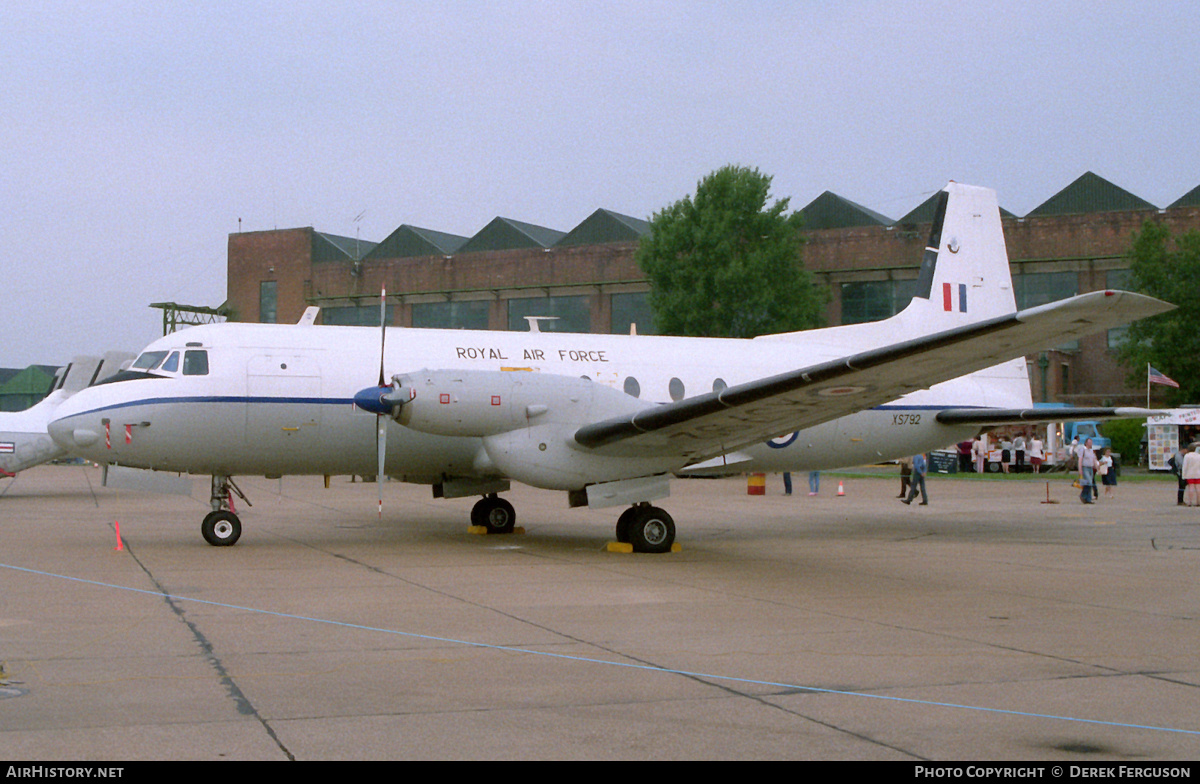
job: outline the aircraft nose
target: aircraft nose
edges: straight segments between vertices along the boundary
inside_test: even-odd
[[[58,446],[69,451],[74,451],[94,445],[100,440],[100,434],[88,428],[78,426],[66,418],[62,418],[51,422],[48,426],[48,431],[51,437]]]

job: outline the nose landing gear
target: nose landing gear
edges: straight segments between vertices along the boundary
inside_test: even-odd
[[[212,480],[210,502],[213,511],[206,515],[202,521],[201,533],[206,542],[214,546],[231,546],[237,542],[241,534],[241,523],[237,514],[233,512],[230,497],[231,491],[237,494],[248,506],[252,505],[229,476],[213,475]]]
[[[229,511],[221,510],[211,512],[204,518],[201,528],[202,535],[209,544],[215,546],[229,546],[235,544],[241,534],[241,523],[237,515]]]

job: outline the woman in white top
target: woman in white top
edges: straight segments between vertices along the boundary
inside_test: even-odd
[[[1114,494],[1112,488],[1116,486],[1116,473],[1113,459],[1111,455],[1111,449],[1105,448],[1098,462],[1098,470],[1104,490],[1104,498],[1112,498]]]
[[[1200,451],[1196,451],[1200,442],[1192,444],[1183,461],[1181,478],[1186,482],[1185,503],[1189,506],[1200,506]]]
[[[1040,466],[1044,459],[1044,450],[1043,443],[1035,434],[1031,439],[1029,445],[1029,460],[1033,468],[1034,473],[1040,473]]]

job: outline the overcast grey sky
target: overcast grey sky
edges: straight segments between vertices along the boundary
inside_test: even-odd
[[[798,209],[827,189],[896,219],[951,179],[996,188],[1004,207],[1023,215],[1088,169],[1161,207],[1200,184],[1200,15],[1192,3],[1116,2],[750,2],[213,2],[22,3],[0,0],[0,66],[4,97],[0,141],[3,247],[0,366],[65,363],[73,354],[138,349],[161,333],[161,313],[147,305],[160,300],[216,306],[225,299],[226,236],[236,231],[299,226],[377,241],[403,223],[470,236],[497,215],[567,231],[600,206],[640,218],[693,191],[699,178],[729,162],[757,167],[774,178],[774,193]]]

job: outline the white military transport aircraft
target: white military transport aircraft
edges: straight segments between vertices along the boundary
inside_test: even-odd
[[[514,507],[498,496],[513,481],[567,492],[570,506],[629,506],[617,522],[617,538],[646,553],[670,550],[676,532],[670,515],[649,503],[668,496],[671,475],[826,469],[911,455],[973,437],[982,425],[1034,418],[1024,355],[1171,309],[1169,304],[1137,294],[1104,290],[1017,312],[994,191],[953,183],[942,190],[915,297],[904,311],[885,321],[745,339],[710,339],[646,336],[226,323],[193,327],[151,343],[129,370],[64,402],[49,430],[63,448],[93,460],[158,470],[212,475],[212,510],[201,524],[205,539],[216,546],[234,544],[242,525],[229,506],[230,477],[241,474],[383,475],[432,486],[435,497],[481,496],[471,520],[499,533],[513,529]],[[1080,409],[1091,418],[1124,411]]]
[[[66,455],[66,451],[51,439],[47,427],[63,401],[105,376],[119,371],[122,362],[132,361],[136,355],[111,351],[102,358],[77,356],[59,372],[52,390],[44,399],[28,409],[14,412],[0,412],[0,476],[13,476],[18,472]]]

